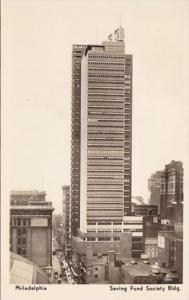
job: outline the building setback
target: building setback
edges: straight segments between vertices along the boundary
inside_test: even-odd
[[[77,229],[87,233],[87,226],[94,222],[117,221],[122,221],[124,215],[130,215],[131,211],[131,166],[132,144],[132,55],[125,55],[124,29],[120,27],[105,41],[100,45],[73,45],[72,60],[72,170],[71,179],[72,235],[77,235]]]
[[[20,255],[30,260],[34,263],[41,267],[52,266],[52,213],[54,209],[52,207],[52,203],[45,201],[46,192],[30,191],[12,191],[10,198],[10,250],[15,253]]]

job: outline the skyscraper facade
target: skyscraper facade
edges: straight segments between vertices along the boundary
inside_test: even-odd
[[[77,230],[80,226],[80,139],[81,117],[80,113],[81,101],[81,59],[83,54],[86,47],[85,45],[73,45],[72,52],[72,120],[71,155],[71,208],[71,231],[72,235],[77,235]]]
[[[75,235],[79,227],[83,232],[87,232],[87,226],[96,223],[102,223],[122,221],[123,217],[131,213],[131,175],[132,141],[132,55],[125,54],[124,29],[120,27],[113,34],[109,35],[108,40],[99,45],[77,45],[73,46],[72,89],[72,169],[71,192],[72,214],[72,234]]]
[[[65,184],[62,188],[63,194],[63,202],[62,200],[63,208],[63,238],[64,248],[66,256],[68,256],[70,253],[70,236],[71,238],[70,223],[71,210],[70,201],[70,186],[66,185]]]

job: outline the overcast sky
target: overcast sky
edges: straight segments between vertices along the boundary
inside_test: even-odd
[[[60,212],[62,208],[62,196],[61,185],[70,184],[71,150],[71,58],[72,44],[77,44],[99,43],[103,40],[121,24],[125,29],[126,53],[133,54],[133,172],[132,176],[133,184],[133,196],[138,195],[148,199],[147,180],[154,171],[163,169],[165,164],[173,160],[185,161],[187,154],[187,113],[188,109],[186,84],[188,79],[187,64],[188,38],[187,26],[188,1],[85,1],[69,1],[7,0],[3,2],[2,31],[3,46],[2,53],[3,60],[2,67],[3,76],[2,91],[4,168],[8,190],[17,189],[31,189],[46,190],[49,200],[53,202],[56,212]]]

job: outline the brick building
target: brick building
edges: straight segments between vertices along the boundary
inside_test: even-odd
[[[178,161],[170,161],[172,162],[166,165],[165,164],[165,169],[162,171],[161,178],[160,204],[160,212],[161,218],[168,219],[175,221],[183,221],[182,215],[183,205],[183,166],[182,162]]]
[[[160,266],[164,267],[168,267],[174,270],[174,272],[177,272],[178,276],[178,280],[181,284],[182,280],[183,270],[183,238],[176,233],[178,232],[172,231],[173,232],[167,231],[169,232],[159,232],[158,235],[158,258]]]

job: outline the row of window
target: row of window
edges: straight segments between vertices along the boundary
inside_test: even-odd
[[[124,75],[110,74],[110,75],[106,73],[107,74],[101,74],[103,73],[98,74],[94,73],[92,74],[91,72],[89,75],[88,73],[88,78],[95,78],[95,77],[99,78],[103,77],[101,78],[111,78],[112,79],[113,78],[117,78],[124,79]]]
[[[113,91],[111,90],[120,91],[124,91],[125,88],[123,86],[122,88],[120,87],[114,86],[116,87],[107,87],[101,86],[98,86],[94,87],[90,87],[89,86],[88,91],[93,90],[100,90],[105,91],[103,90]]]
[[[94,64],[101,65],[108,65],[123,66],[124,68],[125,64],[122,62],[114,62],[110,61],[112,62],[103,61],[99,60],[100,61],[93,61],[91,60],[87,63],[90,65],[94,65],[92,64],[96,65]]]
[[[118,60],[122,59],[125,60],[125,56],[121,55],[116,55],[116,56],[111,54],[109,55],[105,54],[107,55],[105,55],[101,53],[98,54],[100,55],[96,55],[90,54],[88,55],[90,59],[103,59],[101,58],[111,59],[116,58],[114,59]]]
[[[115,142],[119,141],[117,142],[121,142],[124,140],[122,138],[108,137],[103,137],[105,138],[99,137],[96,137],[92,138],[88,138],[88,141],[100,141],[107,142],[105,141],[109,142],[107,141],[114,142],[115,140]]]
[[[29,219],[25,218],[14,218],[10,219],[10,225],[13,226],[30,226],[31,224],[31,219],[27,218]]]
[[[91,84],[98,84],[98,86],[100,85],[101,87],[101,85],[105,86],[107,83],[108,87],[110,85],[116,85],[114,86],[122,85],[126,82],[124,81],[122,81],[118,80],[120,81],[114,80],[116,81],[107,80],[103,80],[99,81],[98,79],[94,80],[91,80],[91,79],[87,81]]]
[[[119,145],[118,143],[118,145],[114,144],[113,145],[111,144],[107,145],[109,144],[88,144],[88,148],[99,148],[97,149],[102,148],[116,148],[114,149],[115,151],[117,147],[118,149],[116,150],[122,150],[123,149],[123,145]]]
[[[10,221],[10,226],[31,226],[31,219],[29,218],[11,218]],[[51,226],[52,224],[52,219],[50,218],[48,218],[48,226]]]

